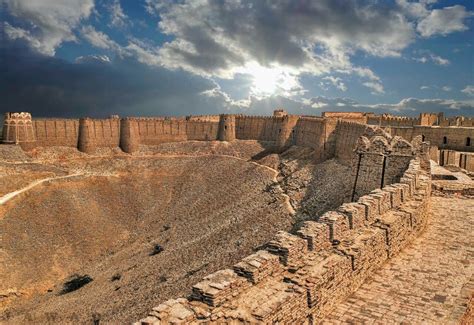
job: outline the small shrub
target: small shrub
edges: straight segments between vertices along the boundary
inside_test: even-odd
[[[118,273],[117,273],[113,275],[111,279],[111,281],[117,281],[121,279],[121,275]]]
[[[156,255],[162,252],[164,249],[161,245],[157,244],[155,244],[152,251],[149,255],[152,256]]]
[[[63,288],[60,294],[64,294],[69,293],[75,291],[79,289],[93,280],[89,275],[84,275],[82,276],[75,274],[69,280],[64,283]]]

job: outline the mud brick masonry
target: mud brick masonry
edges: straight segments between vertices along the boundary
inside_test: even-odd
[[[415,238],[425,227],[429,213],[429,202],[431,191],[431,183],[429,167],[429,145],[418,136],[411,143],[397,136],[393,137],[378,127],[368,127],[358,140],[356,149],[353,153],[354,191],[352,202],[344,204],[334,211],[329,211],[313,221],[306,221],[294,234],[280,232],[261,250],[245,258],[230,269],[221,270],[209,275],[193,286],[191,295],[187,298],[171,299],[154,308],[147,317],[135,324],[316,324],[323,320],[335,306],[357,290],[373,272]]]
[[[430,210],[431,181],[430,160],[474,172],[474,149],[471,140],[474,136],[473,119],[461,117],[447,119],[441,114],[421,114],[418,119],[365,113],[323,113],[321,117],[289,115],[282,109],[275,111],[273,116],[216,115],[175,118],[120,118],[114,115],[107,119],[33,119],[29,113],[6,113],[2,137],[4,143],[17,144],[26,150],[47,146],[70,146],[89,154],[102,147],[120,148],[126,153],[133,154],[143,145],[157,145],[161,143],[193,140],[198,141],[217,141],[252,140],[273,142],[277,151],[292,145],[314,148],[314,162],[335,158],[352,168],[352,191],[348,203],[302,224],[294,233],[280,232],[259,251],[243,259],[231,268],[218,271],[207,276],[192,287],[192,294],[186,298],[171,299],[154,308],[138,324],[316,324],[326,318],[334,307],[353,293],[384,263],[417,237],[426,225]]]
[[[320,162],[330,158],[336,157],[350,163],[352,158],[352,152],[357,140],[363,133],[367,125],[379,126],[393,136],[400,136],[409,141],[420,135],[424,142],[430,142],[430,158],[443,165],[452,165],[474,172],[474,119],[462,117],[446,118],[441,114],[423,113],[417,118],[354,112],[350,113],[324,112],[322,117],[291,115],[280,109],[275,111],[273,116],[217,115],[174,117],[135,118],[131,117],[121,118],[115,115],[105,119],[82,118],[78,119],[34,118],[28,113],[5,113],[2,137],[2,143],[16,143],[26,150],[47,146],[63,146],[76,147],[81,151],[92,154],[97,147],[120,147],[125,153],[132,153],[138,150],[140,145],[156,145],[161,143],[193,140],[200,141],[218,140],[222,141],[245,140],[272,141],[280,148],[292,145],[309,147],[315,150],[315,161]]]

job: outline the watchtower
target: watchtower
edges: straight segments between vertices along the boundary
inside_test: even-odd
[[[96,147],[94,123],[93,119],[87,118],[81,118],[79,121],[79,129],[78,150],[82,152],[89,153],[94,151]]]
[[[36,140],[31,114],[26,112],[21,112],[17,113],[7,112],[4,117],[4,122],[2,135],[3,143],[18,144],[24,147],[29,147],[35,144]]]
[[[236,137],[235,132],[236,128],[235,117],[234,115],[225,114],[221,114],[219,119],[218,140],[223,141],[231,141],[235,140]]]
[[[127,153],[133,153],[139,149],[139,139],[138,124],[136,120],[132,118],[122,118],[120,125],[120,146],[123,151]]]

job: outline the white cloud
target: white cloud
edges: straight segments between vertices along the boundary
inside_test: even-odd
[[[436,35],[446,35],[453,32],[457,32],[467,30],[468,28],[465,24],[466,18],[473,16],[473,12],[468,12],[465,7],[456,4],[455,6],[447,7],[440,9],[435,9],[431,11],[429,15],[422,19],[417,26],[417,31],[424,37],[430,37]]]
[[[337,77],[329,76],[325,77],[324,76],[323,80],[327,80],[335,87],[344,92],[347,91],[347,87],[344,83],[341,78]]]
[[[431,59],[435,64],[445,66],[450,64],[450,62],[449,60],[436,55],[431,54]]]
[[[79,25],[80,21],[88,17],[91,13],[94,6],[93,0],[63,0],[59,2],[55,0],[27,1],[20,0],[3,0],[12,15],[30,24],[29,28],[21,28],[4,24],[7,37],[11,39],[24,39],[32,48],[41,53],[47,55],[54,55],[57,47],[64,41],[75,41],[76,37],[73,30]]]
[[[445,66],[449,65],[451,63],[448,59],[442,58],[442,57],[429,52],[430,51],[421,51],[419,52],[424,53],[424,55],[420,57],[413,57],[413,60],[422,63],[432,62],[436,64],[436,65]]]
[[[426,90],[431,88],[428,86],[422,86],[421,85],[420,90]]]
[[[452,90],[452,88],[448,86],[443,86],[441,89],[444,91],[448,92]]]
[[[132,23],[128,18],[128,17],[124,12],[122,8],[119,0],[114,0],[114,1],[110,3],[107,7],[109,11],[110,15],[110,26],[113,27],[123,28]]]
[[[111,63],[111,62],[110,58],[106,55],[89,55],[85,56],[80,56],[75,59],[75,63]]]
[[[467,94],[465,95],[474,96],[474,85],[467,85],[463,90],[462,88],[461,92]]]
[[[94,26],[83,26],[81,30],[82,36],[92,45],[96,47],[101,49],[116,50],[120,49],[120,46],[116,42],[111,39],[104,33],[100,31],[95,30]]]
[[[372,94],[381,94],[385,93],[383,86],[383,85],[377,82],[364,82],[363,85],[371,89],[372,89]]]

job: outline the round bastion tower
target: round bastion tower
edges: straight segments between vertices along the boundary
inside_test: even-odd
[[[36,138],[31,114],[26,112],[21,112],[17,113],[7,112],[4,116],[4,122],[2,136],[2,142],[12,144],[19,144],[22,148],[27,150],[33,148],[36,142]]]
[[[218,140],[223,141],[232,141],[236,139],[235,132],[236,129],[235,124],[235,115],[221,114],[220,116],[219,123],[218,136]]]
[[[127,153],[132,153],[138,151],[139,147],[139,140],[138,123],[136,119],[130,118],[122,118],[120,124],[120,146],[123,151]]]

